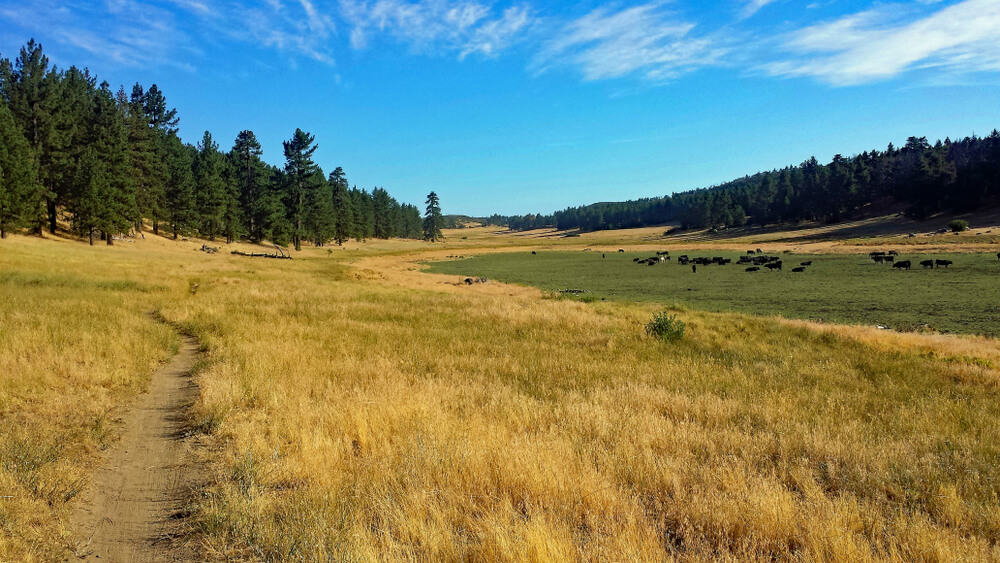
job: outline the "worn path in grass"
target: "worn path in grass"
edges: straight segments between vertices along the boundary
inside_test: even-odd
[[[182,334],[178,354],[152,375],[148,392],[140,396],[124,418],[124,429],[121,439],[109,452],[94,478],[92,490],[71,519],[78,542],[76,552],[83,560],[121,562],[191,560],[192,554],[170,541],[179,525],[174,516],[181,511],[185,490],[197,472],[192,466],[184,438],[184,411],[196,397],[196,388],[190,377],[199,353],[195,338]]]

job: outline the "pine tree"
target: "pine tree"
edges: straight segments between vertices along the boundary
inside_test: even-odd
[[[52,154],[62,140],[55,133],[55,116],[59,101],[58,76],[54,69],[50,69],[48,57],[43,54],[42,47],[32,39],[21,50],[13,66],[6,59],[0,67],[0,83],[3,87],[2,95],[7,102],[17,124],[25,136],[35,157],[38,174],[37,188],[41,197],[32,199],[40,202],[34,231],[40,234],[47,219],[50,232],[55,232],[56,224],[57,195],[53,188],[56,179],[57,169],[50,165]]]
[[[312,160],[312,155],[317,149],[314,136],[297,128],[291,139],[283,142],[284,153],[286,160],[285,169],[288,192],[289,208],[293,230],[292,238],[296,251],[301,250],[301,244],[304,234],[304,223],[306,219],[306,207],[310,192],[317,187],[314,183],[315,172],[319,169]]]
[[[194,169],[195,189],[200,233],[210,240],[223,233],[225,220],[227,197],[227,191],[223,177],[223,171],[224,161],[209,131],[205,131],[202,140],[198,145],[198,154],[194,163]]]
[[[443,220],[438,196],[433,190],[427,195],[426,208],[423,225],[423,238],[428,241],[435,242],[442,237],[441,229],[443,224]]]
[[[335,222],[333,230],[333,237],[338,245],[342,245],[355,231],[354,221],[355,219],[351,196],[348,191],[348,182],[342,167],[338,167],[329,175],[329,182],[332,194]]]
[[[374,236],[374,203],[372,197],[364,190],[354,186],[351,191],[352,209],[354,212],[354,236],[357,241],[361,242]]]
[[[286,196],[285,189],[287,182],[285,175],[280,169],[272,167],[266,167],[265,171],[269,178],[264,195],[259,200],[258,209],[261,226],[261,240],[268,240],[281,245],[287,244],[292,235],[292,229],[287,209],[284,201]]]
[[[387,239],[393,235],[392,214],[392,198],[384,188],[377,187],[372,190],[373,234],[374,238]]]
[[[33,218],[33,212],[39,208],[37,199],[39,195],[36,161],[29,144],[18,127],[6,102],[0,100],[0,238],[5,238],[10,230],[26,226]]]
[[[179,235],[188,233],[196,229],[198,225],[198,216],[196,207],[195,182],[193,171],[194,161],[198,153],[191,147],[185,144],[174,134],[168,134],[165,138],[165,152],[167,156],[167,184],[165,190],[165,199],[166,219],[170,226],[173,238],[177,239]]]
[[[269,213],[264,199],[268,192],[266,167],[261,160],[262,151],[261,146],[252,131],[244,130],[237,135],[230,156],[235,172],[235,179],[237,186],[238,197],[245,221],[246,229],[252,241],[257,242],[262,241],[265,216]]]
[[[137,216],[133,220],[137,230],[142,231],[144,217],[150,219],[153,225],[154,233],[158,233],[158,224],[164,215],[164,186],[167,174],[163,156],[159,150],[158,136],[160,131],[152,127],[151,121],[146,114],[143,103],[144,91],[140,84],[134,84],[129,100],[123,104],[122,111],[126,116],[129,144],[129,159],[132,180],[136,189]],[[123,91],[119,98],[124,100]]]
[[[159,89],[157,85],[153,83],[142,97],[142,104],[144,113],[149,119],[153,127],[158,129],[167,134],[176,134],[179,121],[176,108],[168,108],[164,95]]]
[[[106,82],[101,84],[95,96],[93,123],[90,146],[93,150],[94,163],[89,173],[96,177],[95,183],[99,187],[98,198],[101,203],[98,207],[94,224],[103,234],[108,245],[112,245],[114,235],[128,230],[136,213],[135,194],[130,175],[128,136],[124,116]],[[81,179],[77,181],[89,183],[89,180]]]

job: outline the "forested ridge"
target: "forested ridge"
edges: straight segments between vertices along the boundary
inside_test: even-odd
[[[601,230],[679,223],[684,228],[725,227],[783,222],[812,221],[834,222],[858,216],[870,203],[887,202],[903,206],[909,216],[922,220],[939,211],[963,212],[976,209],[1000,195],[1000,132],[995,130],[987,137],[972,136],[956,141],[948,139],[930,144],[926,137],[910,137],[902,148],[897,148],[890,143],[886,149],[867,151],[852,157],[837,155],[827,164],[821,164],[813,157],[799,165],[751,175],[708,188],[676,193],[668,196],[573,207],[547,215],[491,216],[488,222],[518,230],[554,226],[560,229]]]
[[[260,144],[251,130],[240,131],[230,149],[224,152],[208,130],[195,147],[179,139],[177,110],[169,107],[162,91],[154,84],[147,89],[136,83],[128,94],[123,87],[115,91],[88,71],[72,66],[64,70],[51,66],[40,45],[31,39],[14,60],[0,58],[0,235],[23,229],[38,233],[56,231],[60,216],[66,219],[72,231],[92,242],[98,237],[110,244],[118,234],[141,231],[147,223],[154,233],[176,237],[194,234],[210,239],[268,241],[300,247],[303,240],[318,245],[355,238],[424,237],[424,223],[416,206],[399,203],[382,187],[369,191],[350,186],[341,166],[326,174],[311,158],[317,147],[314,136],[298,128],[284,144],[284,167],[264,163]]]

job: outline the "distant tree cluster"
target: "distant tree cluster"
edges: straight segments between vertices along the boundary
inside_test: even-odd
[[[833,222],[856,216],[867,205],[879,202],[896,202],[906,205],[908,215],[921,220],[938,211],[964,211],[974,209],[985,201],[1000,196],[1000,132],[995,130],[985,138],[973,136],[957,141],[946,139],[931,145],[925,137],[910,137],[904,147],[896,148],[891,143],[885,151],[868,151],[850,158],[837,155],[825,166],[813,157],[799,165],[745,177],[714,187],[678,193],[669,196],[567,208],[552,215],[492,216],[489,222],[506,225],[515,230],[554,226],[563,229],[595,230],[639,227],[679,221],[684,228],[696,228],[810,220]]]
[[[141,229],[147,221],[155,234],[164,229],[173,238],[193,233],[211,239],[269,241],[301,247],[303,240],[318,245],[355,239],[425,236],[424,225],[417,206],[399,203],[380,187],[369,191],[350,186],[342,168],[338,167],[327,176],[311,158],[317,147],[314,136],[299,129],[284,144],[284,167],[276,167],[263,162],[261,146],[251,130],[240,131],[231,149],[224,153],[208,131],[195,147],[182,142],[177,133],[178,116],[155,84],[146,89],[137,83],[128,95],[122,87],[116,93],[87,70],[52,68],[40,45],[30,40],[15,61],[0,58],[0,236],[16,229],[55,232],[60,212],[67,218],[73,231],[93,242],[97,236],[111,244],[115,235]]]

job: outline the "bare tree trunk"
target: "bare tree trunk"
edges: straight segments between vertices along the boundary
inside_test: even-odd
[[[89,245],[92,246],[94,245],[94,230],[92,226],[89,230]]]
[[[48,200],[47,203],[47,209],[49,224],[49,230],[51,234],[55,234],[57,227],[57,213],[56,204],[54,200]]]

